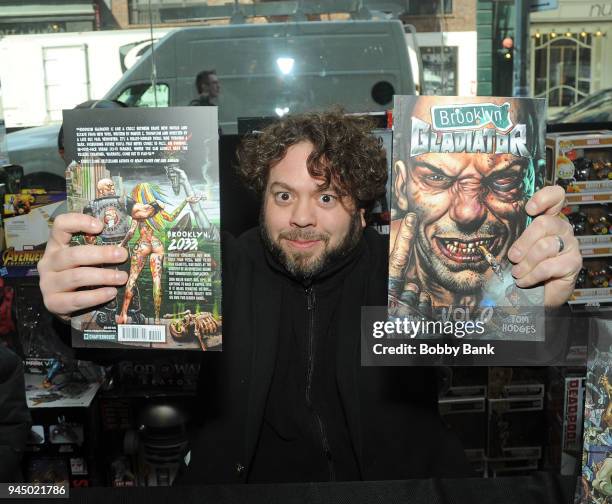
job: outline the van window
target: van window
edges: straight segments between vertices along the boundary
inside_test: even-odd
[[[148,83],[142,83],[128,87],[119,95],[117,99],[122,102],[131,107],[169,107],[169,88],[167,84],[157,84],[154,86]]]

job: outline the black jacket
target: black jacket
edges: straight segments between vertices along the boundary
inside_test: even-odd
[[[25,397],[25,387],[22,363],[18,356],[6,348],[0,345],[0,482],[13,482],[20,481],[20,462],[27,440],[31,420]]]
[[[365,480],[463,476],[471,474],[459,442],[443,425],[437,413],[435,376],[431,368],[377,368],[360,366],[360,306],[386,305],[387,240],[371,229],[366,231],[358,247],[358,254],[340,287],[342,291],[334,315],[337,342],[336,381],[361,478]],[[279,339],[283,294],[293,281],[282,269],[271,264],[260,238],[258,229],[252,229],[237,239],[229,238],[223,244],[223,292],[224,334],[223,352],[219,355],[212,352],[203,355],[200,387],[199,412],[200,423],[191,441],[190,460],[177,484],[247,482],[257,444],[274,370]],[[313,281],[314,288],[330,279],[324,277]]]

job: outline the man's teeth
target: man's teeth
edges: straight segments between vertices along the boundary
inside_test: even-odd
[[[455,254],[459,253],[463,255],[468,255],[479,254],[478,246],[487,246],[489,241],[488,239],[486,240],[479,240],[466,243],[458,241],[445,241],[445,246],[451,253]]]

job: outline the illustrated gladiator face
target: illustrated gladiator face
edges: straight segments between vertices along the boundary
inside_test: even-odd
[[[427,152],[407,159],[406,169],[396,172],[395,194],[401,209],[416,213],[418,220],[416,243],[416,252],[419,265],[434,283],[450,291],[471,293],[485,285],[488,265],[478,250],[479,245],[485,246],[499,262],[503,261],[511,244],[517,239],[523,227],[520,218],[524,204],[522,186],[527,160],[509,153],[495,154],[458,152],[454,153],[443,153]],[[441,104],[441,99],[436,96],[437,100],[422,99],[412,111],[413,120],[431,121],[430,106]]]

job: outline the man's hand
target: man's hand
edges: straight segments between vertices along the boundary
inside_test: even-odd
[[[71,313],[108,302],[117,295],[117,290],[114,286],[123,285],[127,280],[127,274],[122,271],[94,266],[105,264],[123,263],[127,258],[128,253],[124,247],[92,245],[69,246],[72,235],[76,233],[83,233],[93,235],[99,234],[103,228],[103,223],[93,217],[76,213],[61,214],[56,218],[43,256],[37,265],[40,278],[40,285],[45,305],[49,311],[66,319]],[[82,287],[92,286],[105,286],[90,290],[76,290]]]
[[[417,226],[417,218],[415,213],[408,213],[403,218],[389,257],[389,315],[397,317],[416,315],[427,317],[431,316],[431,298],[426,291],[421,292],[417,282],[405,278],[405,272],[413,252],[413,248]]]
[[[527,203],[525,209],[530,216],[537,216],[516,241],[508,252],[508,258],[515,264],[511,271],[516,280],[516,285],[520,287],[530,287],[540,283],[544,283],[545,291],[544,301],[546,306],[559,306],[568,300],[574,289],[576,278],[582,266],[582,257],[579,250],[579,244],[568,221],[558,216],[565,203],[565,192],[560,186],[550,186],[537,191]],[[563,244],[563,250],[559,252],[561,240]]]

